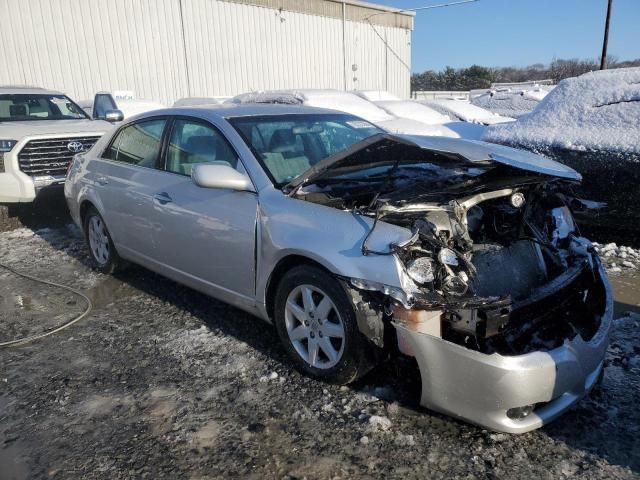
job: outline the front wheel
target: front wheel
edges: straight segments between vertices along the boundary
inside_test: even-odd
[[[89,253],[93,266],[102,273],[111,274],[119,270],[122,266],[123,262],[120,258],[116,250],[106,225],[100,214],[92,207],[85,216],[83,225]]]
[[[343,288],[336,279],[326,272],[313,266],[300,266],[289,271],[280,282],[275,299],[274,320],[277,331],[284,348],[300,370],[309,375],[332,383],[345,384],[355,380],[371,369],[374,364],[372,348],[368,341],[358,329],[354,307]]]

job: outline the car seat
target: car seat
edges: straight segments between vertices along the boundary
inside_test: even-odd
[[[293,133],[291,129],[278,129],[273,134],[269,143],[269,151],[263,154],[263,159],[269,169],[278,182],[293,178],[310,167],[310,163],[309,158],[305,155],[304,146],[300,138]]]

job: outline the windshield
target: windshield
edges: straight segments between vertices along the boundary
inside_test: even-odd
[[[281,188],[320,161],[370,136],[381,133],[381,130],[366,121],[353,116],[340,114],[295,114],[293,115],[283,115],[240,117],[229,120],[252,150],[276,185]]]
[[[83,110],[71,100],[67,97],[63,95],[39,94],[0,94],[0,122],[19,121],[56,120],[83,119],[89,118]]]

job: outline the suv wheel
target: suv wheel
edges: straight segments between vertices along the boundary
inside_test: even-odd
[[[106,225],[102,217],[95,208],[91,208],[87,213],[84,219],[84,228],[85,236],[91,260],[94,267],[102,273],[111,274],[119,270],[122,265],[122,261],[117,253]]]
[[[332,383],[345,384],[355,380],[370,370],[374,363],[372,348],[357,326],[355,310],[344,289],[336,279],[326,272],[318,268],[309,266],[299,266],[289,271],[280,282],[275,298],[274,320],[280,339],[286,351],[301,372]]]

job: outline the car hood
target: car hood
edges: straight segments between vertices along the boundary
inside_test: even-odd
[[[102,134],[114,128],[109,122],[85,119],[79,119],[77,120],[41,120],[9,122],[0,122],[0,137],[3,138],[18,140],[26,136],[39,135],[49,135],[53,134],[58,135],[72,134],[93,133]]]
[[[419,149],[424,149],[452,156],[464,161],[475,162],[484,164],[494,162],[525,171],[578,182],[582,180],[581,175],[569,167],[543,156],[526,151],[484,142],[443,137],[432,137],[405,135],[377,134],[361,141],[344,150],[322,160],[303,173],[283,188],[286,192],[293,193],[300,187],[313,182],[323,177],[326,173],[342,169],[373,166],[374,160],[364,165],[361,160],[356,161],[357,154],[363,150],[381,148],[387,149],[389,155],[401,155],[407,151],[402,148]]]

